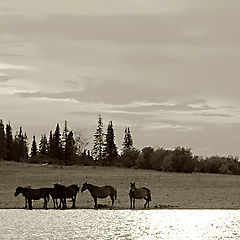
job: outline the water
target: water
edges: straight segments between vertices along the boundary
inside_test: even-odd
[[[0,210],[0,239],[123,239],[216,239],[240,239],[240,210],[135,210],[67,210],[63,211],[59,210],[25,210],[13,209],[7,210]]]

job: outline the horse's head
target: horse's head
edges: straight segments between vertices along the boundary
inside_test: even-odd
[[[75,190],[78,192],[80,189],[78,185],[75,185]]]
[[[20,187],[17,187],[14,195],[16,198],[21,192],[22,194],[22,189],[24,188]]]
[[[135,186],[135,182],[131,183],[130,184],[131,189],[137,188]]]
[[[65,186],[57,183],[55,183],[54,186],[55,190],[57,188],[61,188]]]
[[[88,183],[86,182],[82,185],[81,192],[84,192],[88,187]]]
[[[80,189],[79,186],[76,184],[71,185],[71,186],[77,193]]]

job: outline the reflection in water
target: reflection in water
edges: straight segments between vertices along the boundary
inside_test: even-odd
[[[0,210],[0,239],[221,239],[229,238],[236,239],[240,239],[240,222],[239,211],[229,210],[138,210],[134,211],[128,210],[68,210],[64,211],[48,210],[15,210]]]

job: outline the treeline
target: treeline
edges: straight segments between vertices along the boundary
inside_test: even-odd
[[[131,132],[129,127],[125,127],[122,148],[119,152],[115,143],[115,137],[113,123],[112,121],[109,122],[105,134],[103,127],[103,121],[101,115],[99,115],[96,131],[94,135],[94,142],[92,151],[85,148],[87,144],[85,139],[81,134],[76,137],[76,132],[68,129],[66,120],[63,131],[61,132],[59,124],[57,124],[55,130],[49,132],[48,136],[43,134],[38,144],[34,135],[30,147],[28,145],[28,141],[27,134],[22,132],[22,126],[13,137],[11,123],[4,124],[0,119],[0,159],[11,161],[37,163],[44,163],[64,165],[71,165],[75,164],[84,165],[113,166],[131,168],[151,169],[159,171],[191,173],[194,172],[213,173],[228,174],[240,174],[240,163],[238,158],[230,156],[226,157],[214,156],[204,158],[202,157],[194,156],[190,148],[178,147],[170,149],[146,147],[141,150],[135,148]]]
[[[64,165],[81,164],[92,164],[93,160],[90,156],[90,152],[84,151],[78,154],[79,147],[75,139],[73,131],[68,129],[67,123],[65,120],[64,129],[62,133],[58,123],[54,131],[50,131],[48,136],[45,134],[41,135],[41,138],[38,145],[34,134],[30,148],[29,146],[27,134],[22,132],[22,127],[16,132],[15,136],[13,136],[11,124],[7,122],[6,127],[1,119],[0,121],[0,158],[9,161],[23,162],[36,163],[44,163]],[[78,139],[79,143],[82,140]]]
[[[210,173],[219,174],[240,174],[240,163],[238,157],[228,156],[229,157],[213,156],[204,158],[198,156],[194,156],[191,150],[192,149],[181,147],[180,146],[170,150],[162,148],[155,149],[151,147],[145,147],[140,151],[136,149],[130,149],[124,152],[121,156],[121,162],[124,167],[132,167],[146,169],[151,169],[159,171],[174,172],[190,173],[195,172]]]

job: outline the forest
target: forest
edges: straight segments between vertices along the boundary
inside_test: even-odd
[[[103,121],[101,115],[99,115],[96,130],[94,136],[93,148],[90,150],[86,149],[87,141],[83,135],[68,129],[67,121],[65,121],[62,133],[59,124],[56,124],[55,130],[48,133],[50,135],[42,134],[38,145],[34,135],[30,145],[26,132],[24,132],[21,126],[14,136],[10,122],[5,125],[2,119],[0,121],[0,160],[45,164],[70,165],[113,166],[117,167],[147,169],[169,172],[180,172],[189,173],[196,172],[220,174],[240,174],[240,163],[238,157],[228,156],[217,156],[203,157],[194,155],[192,149],[179,146],[172,149],[156,148],[148,146],[140,150],[134,147],[133,137],[129,127],[125,127],[122,148],[119,152],[115,142],[115,136],[113,122],[109,122],[105,133],[103,127]]]

